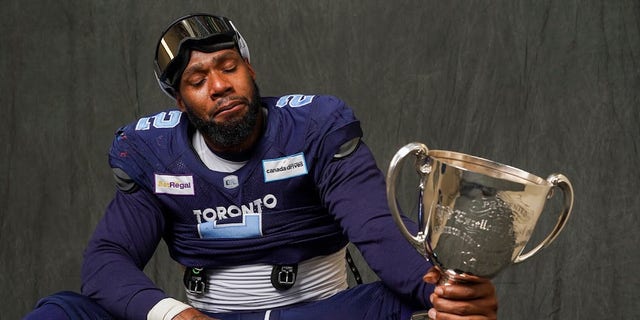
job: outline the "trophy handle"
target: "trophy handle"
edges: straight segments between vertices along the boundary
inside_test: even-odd
[[[556,173],[550,175],[547,179],[553,186],[547,197],[549,200],[553,195],[553,188],[557,187],[563,192],[564,200],[563,208],[556,224],[554,228],[546,238],[542,242],[525,254],[519,254],[514,261],[514,263],[519,263],[524,261],[534,255],[542,249],[545,248],[555,240],[564,227],[572,211],[574,196],[573,188],[568,178],[561,174]]]
[[[394,221],[400,230],[402,234],[421,254],[425,255],[425,241],[427,237],[426,233],[421,230],[415,236],[409,232],[403,221],[397,201],[396,196],[396,181],[399,170],[399,165],[404,158],[413,153],[416,158],[416,169],[421,175],[430,173],[431,168],[427,160],[429,151],[425,144],[414,142],[406,145],[400,149],[398,151],[391,160],[387,175],[386,188],[388,204]],[[420,187],[422,191],[423,183],[421,179]],[[422,203],[422,199],[418,200]]]

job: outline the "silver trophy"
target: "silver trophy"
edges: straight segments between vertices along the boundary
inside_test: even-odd
[[[563,174],[552,174],[546,180],[521,170],[485,159],[450,151],[430,150],[422,143],[410,143],[400,149],[391,161],[387,176],[387,196],[392,215],[401,232],[412,245],[438,268],[442,275],[440,282],[445,284],[451,281],[464,281],[465,274],[491,278],[511,264],[523,262],[553,242],[566,224],[573,207],[573,190],[570,182]],[[420,177],[420,197],[417,235],[412,234],[404,223],[397,203],[395,186],[401,161],[409,155],[414,156],[416,169]],[[556,189],[561,190],[564,197],[563,207],[556,224],[550,233],[538,245],[523,253],[547,200],[551,198]]]

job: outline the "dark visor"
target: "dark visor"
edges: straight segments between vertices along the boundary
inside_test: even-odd
[[[169,73],[173,73],[178,66],[171,66],[182,61],[175,61],[188,58],[183,56],[187,48],[193,44],[202,43],[213,46],[220,45],[220,48],[237,46],[238,49],[243,57],[249,59],[248,49],[244,40],[239,33],[230,20],[224,17],[202,14],[192,15],[181,18],[172,23],[162,36],[158,42],[155,59],[156,75],[161,82],[167,82],[167,77],[172,78]]]

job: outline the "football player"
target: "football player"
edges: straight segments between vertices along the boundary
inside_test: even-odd
[[[176,101],[177,108],[165,110],[142,118],[118,130],[108,157],[119,189],[87,246],[82,271],[82,296],[55,295],[40,302],[41,307],[56,306],[101,316],[105,311],[117,319],[411,319],[413,314],[424,309],[434,319],[495,319],[497,306],[494,287],[489,280],[470,277],[468,282],[436,286],[439,274],[398,232],[387,207],[384,177],[362,137],[361,125],[350,108],[337,97],[308,94],[293,94],[276,97],[261,97],[246,42],[229,18],[197,13],[177,19],[163,33],[157,45],[155,61],[157,79],[162,89]],[[162,238],[167,243],[171,257],[185,268],[183,278],[187,299],[185,303],[167,295],[142,272]],[[380,281],[348,287],[346,249],[349,242],[357,247]]]

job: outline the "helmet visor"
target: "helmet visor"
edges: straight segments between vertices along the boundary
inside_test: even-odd
[[[167,69],[171,67],[170,65],[182,52],[185,42],[196,43],[202,40],[213,40],[222,44],[230,44],[237,46],[243,56],[248,59],[248,49],[246,49],[246,44],[230,20],[224,17],[202,14],[185,16],[177,20],[164,32],[157,45],[155,61],[157,75],[162,82],[167,78]]]

